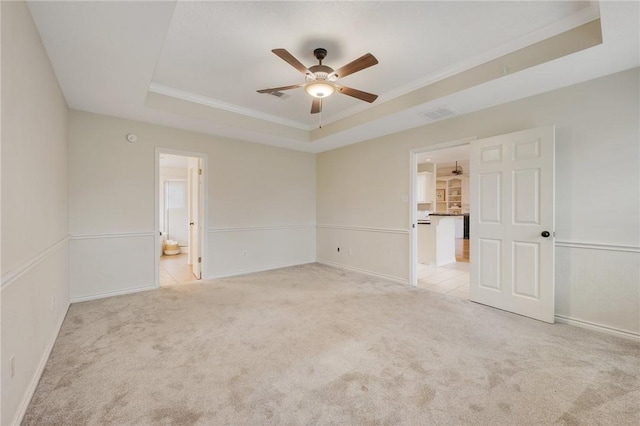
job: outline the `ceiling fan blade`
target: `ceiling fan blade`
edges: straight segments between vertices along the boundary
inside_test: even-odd
[[[371,103],[377,99],[378,95],[373,94],[355,89],[347,87],[335,85],[336,89],[341,93],[361,100]]]
[[[312,74],[309,69],[305,66],[299,61],[291,54],[285,49],[280,48],[278,49],[273,49],[272,52],[291,65],[295,68],[302,73],[306,75]]]
[[[328,78],[335,76],[338,78],[342,78],[359,71],[374,65],[378,63],[378,61],[372,54],[368,53],[361,57],[351,62],[329,74]]]
[[[296,84],[298,85],[293,85],[280,87],[272,88],[257,90],[258,93],[271,93],[280,91],[293,89],[304,86],[304,84]]]
[[[321,112],[322,108],[322,99],[320,98],[314,98],[312,102],[311,113],[311,114],[315,114]]]

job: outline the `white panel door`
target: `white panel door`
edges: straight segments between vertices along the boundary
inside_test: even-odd
[[[526,130],[471,142],[470,158],[471,162],[471,212],[470,241],[471,271],[470,294],[472,301],[484,304],[547,322],[554,323],[554,155],[555,133],[553,126]]]

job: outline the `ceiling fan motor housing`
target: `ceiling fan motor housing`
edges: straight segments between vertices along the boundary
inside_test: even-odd
[[[309,69],[313,74],[315,77],[315,79],[327,79],[327,76],[333,72],[334,70],[330,67],[323,65],[314,65],[309,68]]]
[[[326,56],[327,54],[327,50],[323,48],[316,48],[314,51],[314,56],[317,57],[315,58],[321,62]]]

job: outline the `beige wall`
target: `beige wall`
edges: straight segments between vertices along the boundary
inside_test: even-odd
[[[68,240],[67,138],[68,110],[49,61],[25,2],[1,2],[2,124],[2,191],[1,195],[2,223],[1,358],[1,424],[8,425],[18,421],[25,410],[55,339],[69,303],[68,286]],[[14,356],[15,374],[11,379],[9,361]]]
[[[195,133],[80,111],[72,111],[70,117],[70,167],[71,300],[82,300],[150,288],[154,286],[155,188],[155,149],[160,148],[206,154],[207,200],[208,207],[204,261],[206,265],[205,278],[224,276],[315,261],[315,156],[311,154]],[[126,140],[127,133],[135,133],[139,138],[135,144]]]
[[[550,124],[557,125],[557,176],[556,307],[558,318],[638,336],[640,332],[639,219],[640,174],[638,116],[639,73],[637,69],[389,136],[314,155],[77,111],[69,112],[25,2],[1,2],[2,105],[1,220],[2,229],[1,266],[1,424],[17,422],[28,403],[68,307],[69,297],[80,300],[152,288],[155,277],[155,150],[162,147],[207,155],[206,277],[226,276],[318,260],[406,282],[409,270],[409,151],[414,148],[474,136],[479,138]],[[138,143],[130,144],[124,137],[131,132],[138,134]],[[15,377],[9,376],[9,357],[15,359]]]
[[[470,137],[482,138],[552,124],[557,125],[556,146],[556,313],[564,319],[587,325],[603,326],[636,334],[640,333],[640,272],[638,267],[640,252],[640,195],[638,114],[639,70],[636,69],[403,132],[318,154],[318,208],[317,259],[321,261],[407,281],[409,274],[409,209],[410,149]],[[604,262],[593,262],[594,254]],[[372,238],[379,242],[371,246]],[[606,265],[616,265],[615,271]]]

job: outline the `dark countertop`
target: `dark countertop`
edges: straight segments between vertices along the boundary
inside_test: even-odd
[[[459,214],[441,213],[432,213],[428,216],[463,216],[463,214]]]

